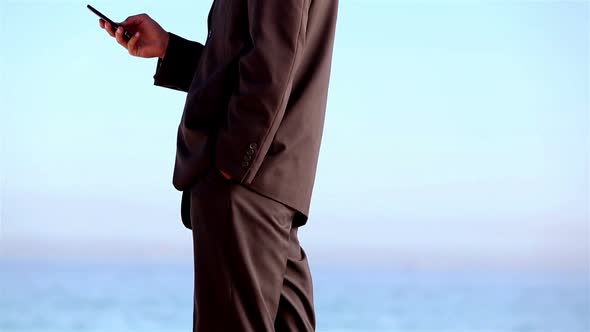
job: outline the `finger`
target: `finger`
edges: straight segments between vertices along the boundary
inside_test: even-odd
[[[115,37],[115,35],[109,22],[105,22],[105,29],[107,32],[111,37]]]
[[[123,34],[123,28],[119,26],[115,33],[115,37],[118,43],[122,46],[126,48],[127,48],[127,43],[124,39]]]
[[[99,19],[99,23],[100,27],[104,29],[105,27],[105,21],[103,19]]]
[[[130,39],[127,45],[128,50],[131,55],[138,56],[139,52],[138,43],[140,37],[140,33],[138,32],[136,32],[134,36]]]
[[[140,24],[145,21],[148,17],[148,15],[146,14],[138,14],[140,15],[136,15],[130,16],[122,22],[120,23],[121,25],[126,27],[131,26],[135,26]]]

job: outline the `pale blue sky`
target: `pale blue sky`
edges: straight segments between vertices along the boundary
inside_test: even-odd
[[[588,269],[590,254],[589,205],[590,5],[584,1],[445,1],[341,0],[327,117],[309,224],[301,232],[302,242],[314,264],[355,261],[402,267],[446,267]],[[96,20],[81,1],[0,1],[2,45],[1,109],[2,153],[0,157],[1,213],[0,256],[18,258],[68,259],[72,258],[186,260],[192,253],[190,233],[179,221],[179,194],[171,186],[176,130],[186,94],[152,86],[156,60],[132,58],[100,29]],[[193,40],[204,41],[209,0],[186,1],[97,1],[91,4],[116,20],[141,12],[149,13],[166,29]]]

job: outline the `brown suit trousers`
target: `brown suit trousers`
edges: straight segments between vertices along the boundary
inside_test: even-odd
[[[190,213],[194,244],[195,270],[193,332],[264,332],[268,331],[285,332],[306,332],[315,330],[312,281],[306,255],[297,238],[298,227],[293,227],[293,221],[296,211],[288,206],[259,194],[238,182],[226,179],[213,167],[192,189]]]

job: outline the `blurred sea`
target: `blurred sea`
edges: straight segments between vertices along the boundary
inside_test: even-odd
[[[567,274],[479,272],[416,272],[354,267],[343,268],[312,266],[318,332],[444,331],[485,332],[590,332],[590,281],[587,274]],[[154,263],[150,264],[120,263],[99,264],[63,263],[25,263],[0,261],[0,332],[36,332],[103,331],[113,332],[190,331],[192,322],[192,265]]]

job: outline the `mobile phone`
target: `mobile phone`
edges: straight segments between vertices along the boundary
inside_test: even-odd
[[[87,5],[87,8],[102,19],[110,24],[113,30],[113,32],[116,31],[119,26],[119,24],[114,22],[113,21],[90,5]],[[128,41],[131,39],[132,35],[130,32],[124,29],[123,36],[124,40]]]

